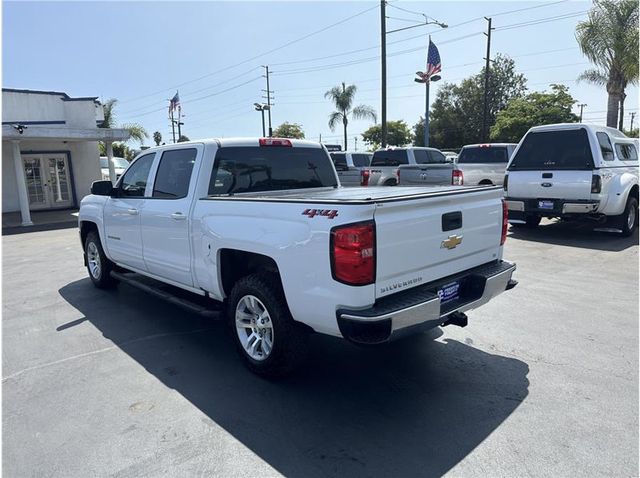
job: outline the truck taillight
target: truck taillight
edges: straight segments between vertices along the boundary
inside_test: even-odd
[[[363,186],[368,186],[370,175],[370,171],[365,169],[366,170],[361,170],[361,181],[360,185]]]
[[[591,189],[591,193],[593,194],[597,194],[601,193],[602,187],[601,175],[594,175],[592,176]]]
[[[273,138],[259,138],[259,145],[262,146],[277,146],[292,147],[292,143],[289,139]]]
[[[400,169],[399,167],[396,171],[396,176],[398,185],[400,182]]]
[[[336,227],[332,229],[330,240],[331,267],[333,279],[348,285],[360,286],[371,284],[375,281],[375,264],[376,260],[375,237],[375,223],[370,221]]]
[[[502,198],[502,228],[500,245],[503,246],[506,240],[508,227],[508,205],[506,200]]]
[[[452,172],[452,185],[463,185],[463,173],[461,170],[455,169]]]
[[[506,193],[508,186],[508,174],[505,174],[503,182],[503,188]]]

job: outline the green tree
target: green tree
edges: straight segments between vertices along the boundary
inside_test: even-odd
[[[482,142],[482,128],[484,105],[484,67],[479,73],[463,80],[459,84],[445,83],[439,88],[430,110],[430,146],[441,148],[459,148],[467,144]],[[489,71],[488,112],[487,118],[489,126],[493,124],[499,111],[503,110],[512,99],[522,97],[526,91],[526,78],[515,71],[515,63],[511,58],[498,54],[493,62]],[[414,126],[414,146],[424,146],[424,120],[420,119]]]
[[[182,134],[177,141],[179,143],[183,142],[187,142],[191,140],[186,136],[187,135]]]
[[[566,86],[553,84],[550,92],[533,92],[522,98],[513,99],[505,109],[498,113],[495,123],[491,129],[491,139],[495,141],[517,143],[529,129],[534,126],[548,124],[578,122],[578,117],[572,111],[572,107],[577,101],[570,95]]]
[[[347,86],[343,81],[340,86],[336,86],[325,93],[324,97],[331,100],[334,104],[337,110],[333,112],[329,115],[329,120],[328,124],[332,132],[339,123],[342,122],[344,131],[344,148],[346,151],[348,142],[347,135],[347,128],[350,115],[354,119],[370,119],[375,122],[377,117],[375,111],[372,107],[365,105],[360,105],[353,107],[354,98],[357,88],[354,84]]]
[[[118,100],[113,98],[106,101],[103,105],[104,119],[98,127],[103,128],[116,128],[116,119],[114,110]],[[130,135],[130,139],[138,141],[141,145],[145,139],[150,137],[144,127],[136,123],[127,123],[119,126],[119,127],[127,130]]]
[[[588,19],[577,24],[576,35],[579,46],[583,53],[597,68],[584,71],[577,79],[590,82],[600,86],[605,86],[608,95],[607,110],[607,126],[623,128],[625,90],[628,84],[637,84],[639,72],[639,42],[638,38],[639,16],[639,5],[637,0],[594,0],[594,7],[590,10]]]
[[[161,144],[162,140],[162,136],[160,132],[158,131],[157,131],[153,133],[153,139],[156,145],[157,146],[159,146]]]
[[[396,121],[387,121],[387,144],[394,146],[403,146],[411,143],[413,135],[407,124],[401,120]],[[369,146],[373,150],[378,149],[382,142],[382,129],[380,123],[369,128],[364,132],[362,134],[363,139]]]
[[[277,137],[285,138],[304,139],[306,135],[302,129],[302,125],[295,123],[284,122],[273,131],[273,135]]]

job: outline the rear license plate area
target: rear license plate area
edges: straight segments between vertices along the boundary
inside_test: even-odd
[[[437,293],[440,299],[441,304],[447,303],[457,299],[460,297],[460,281],[455,281],[442,286],[438,289]]]
[[[545,210],[553,210],[555,206],[555,205],[554,201],[546,200],[538,200],[538,209]]]

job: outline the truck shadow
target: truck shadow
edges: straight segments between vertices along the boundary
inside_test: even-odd
[[[379,348],[358,348],[340,340],[322,336],[313,336],[309,361],[301,373],[278,383],[257,378],[242,366],[222,321],[207,320],[151,298],[126,285],[107,292],[94,289],[88,278],[68,284],[59,290],[60,295],[117,346],[167,386],[178,392],[206,415],[205,423],[222,427],[284,476],[439,476],[456,465],[495,430],[528,396],[528,365],[520,360],[486,352],[454,340],[434,341],[440,332],[420,335]],[[58,327],[60,333],[73,333],[73,327],[84,320],[79,319]]]
[[[582,223],[544,220],[539,227],[532,229],[510,225],[508,238],[528,241],[605,251],[618,252],[639,244],[638,228],[631,237],[621,237],[618,233],[610,232],[594,231],[594,225]]]

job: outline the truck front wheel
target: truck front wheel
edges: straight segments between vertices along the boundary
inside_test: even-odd
[[[618,228],[622,230],[622,236],[627,237],[633,234],[634,230],[638,225],[638,200],[634,197],[630,196],[627,201],[626,206],[624,211],[621,215],[617,217]]]
[[[93,283],[98,288],[109,288],[114,286],[117,282],[110,274],[114,264],[105,256],[97,231],[91,231],[87,236],[85,243],[85,247],[86,263],[89,276]]]
[[[228,306],[228,320],[238,351],[247,367],[256,374],[271,378],[287,375],[301,365],[307,350],[307,331],[291,317],[278,276],[271,273],[256,273],[240,279],[234,286],[229,297]]]

